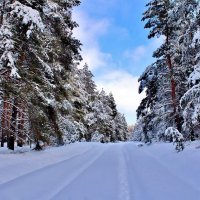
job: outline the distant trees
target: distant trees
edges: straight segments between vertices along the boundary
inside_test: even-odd
[[[118,112],[114,98],[111,92],[108,96],[103,89],[100,92],[96,90],[96,86],[93,81],[91,84],[90,82],[90,87],[84,87],[88,90],[86,97],[87,95],[87,101],[86,114],[84,118],[84,122],[86,127],[87,127],[86,141],[91,141],[92,137],[94,142],[94,134],[96,135],[97,133],[102,135],[104,137],[101,137],[101,142],[109,142],[124,141],[125,139],[124,135],[128,134],[127,133],[127,125],[123,115],[122,115]],[[84,67],[83,69],[84,75],[85,73],[87,77],[90,73],[90,78],[91,76],[91,72],[87,69],[89,68]],[[86,79],[86,77],[85,77],[82,82],[83,84]],[[88,81],[91,82],[91,77]],[[86,86],[88,85],[87,83]]]
[[[40,149],[40,140],[51,145],[55,144],[60,145],[71,142],[85,140],[90,142],[94,134],[103,134],[101,141],[106,142],[121,140],[125,140],[126,130],[126,124],[122,115],[118,113],[113,97],[102,92],[97,92],[95,83],[92,79],[93,75],[86,64],[82,69],[78,69],[77,66],[82,58],[80,54],[80,41],[73,37],[73,29],[79,25],[72,20],[72,8],[80,4],[80,0],[58,1],[54,0],[50,1],[23,0],[15,1],[0,1],[1,14],[0,15],[0,107],[1,131],[0,138],[2,147],[6,141],[9,149],[14,149],[14,141],[20,146],[26,143],[36,142],[36,149]],[[117,127],[116,123],[121,123]]]
[[[143,130],[140,132],[141,136],[141,140],[147,141],[153,139],[164,139],[165,130],[169,127],[173,127],[177,129],[187,137],[191,134],[197,133],[199,123],[198,118],[199,115],[197,110],[199,106],[197,88],[199,76],[198,72],[199,37],[200,39],[199,28],[199,1],[193,0],[177,0],[173,1],[165,0],[160,1],[152,0],[147,5],[147,10],[144,14],[142,20],[146,21],[145,28],[150,28],[149,38],[162,36],[163,40],[163,44],[154,52],[153,56],[157,59],[155,63],[149,66],[140,78],[140,84],[139,93],[145,89],[146,89],[146,97],[142,101],[137,111],[139,123],[142,124]]]

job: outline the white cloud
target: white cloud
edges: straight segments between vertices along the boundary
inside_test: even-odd
[[[97,84],[99,89],[105,88],[104,89],[107,93],[112,92],[115,98],[118,108],[121,112],[125,114],[128,123],[131,124],[135,123],[136,119],[136,111],[141,101],[145,96],[145,92],[141,94],[138,94],[139,83],[138,82],[138,77],[135,76],[125,71],[108,69],[110,71],[106,73],[107,74],[100,77],[97,77]],[[155,39],[147,45],[142,45],[135,48],[131,50],[127,50],[124,54],[126,58],[131,60],[131,65],[136,68],[140,67],[144,68],[147,63],[151,64],[152,60],[151,55],[154,50],[162,44],[163,40],[163,38],[157,38],[159,39]]]
[[[83,60],[81,64],[82,66],[85,63],[87,63],[89,66],[91,70],[98,69],[96,68],[102,67],[106,67],[107,65],[107,64],[111,58],[111,55],[110,54],[101,52],[99,48],[91,47],[87,48],[83,47],[83,51],[82,54]]]
[[[88,46],[93,45],[98,45],[97,40],[100,37],[98,36],[104,35],[107,31],[109,26],[109,22],[107,19],[95,20],[91,18],[85,13],[79,10],[74,10],[73,15],[74,20],[80,25],[80,27],[74,30],[74,32],[75,36],[79,38],[82,42],[88,42],[84,45]]]
[[[152,40],[148,45],[141,45],[133,49],[126,50],[123,55],[124,55],[123,59],[113,62],[112,54],[104,52],[100,47],[99,43],[99,39],[107,34],[108,30],[111,25],[109,19],[104,19],[98,20],[90,18],[87,14],[79,10],[75,10],[73,17],[76,22],[81,26],[76,29],[74,33],[75,37],[79,39],[83,45],[82,48],[82,54],[84,61],[80,64],[88,63],[89,67],[93,72],[97,69],[104,69],[100,72],[104,71],[104,75],[95,74],[96,76],[96,83],[99,89],[103,88],[107,93],[112,92],[115,98],[117,106],[120,112],[125,114],[128,123],[131,124],[135,123],[136,119],[136,110],[145,94],[139,95],[138,90],[139,85],[137,77],[125,71],[121,70],[115,70],[119,66],[118,62],[122,61],[124,58],[124,61],[130,60],[132,68],[135,68],[138,72],[138,67],[142,69],[152,62],[151,54],[162,42],[164,38],[156,39]]]
[[[80,40],[83,45],[82,48],[82,54],[83,60],[81,64],[82,65],[86,62],[92,70],[96,69],[100,67],[105,67],[110,60],[111,60],[111,55],[102,51],[101,50],[99,46],[99,38],[107,33],[107,32],[109,25],[109,20],[105,19],[99,20],[95,20],[90,18],[83,12],[74,10],[73,17],[75,21],[79,24],[78,28],[74,30],[74,36]]]
[[[116,0],[108,0],[110,1],[102,0],[82,0],[81,2],[86,5],[87,3],[87,11],[89,12],[102,13],[106,13],[110,11],[110,9],[112,9],[118,6],[119,2],[119,0],[117,0],[118,2],[116,3]]]
[[[148,49],[147,47],[143,46],[139,46],[133,50],[128,50],[125,52],[125,56],[132,59],[134,61],[132,62],[136,62],[140,61],[140,60],[146,53]]]
[[[124,113],[126,117],[128,123],[131,124],[135,123],[136,119],[136,110],[145,94],[139,96],[138,91],[139,84],[138,81],[138,77],[135,77],[127,72],[118,70],[119,71],[111,71],[107,73],[103,76],[97,78],[97,82],[98,88],[99,89],[105,88],[104,89],[107,93],[112,92],[116,101],[118,109],[120,110],[120,112]]]
[[[162,37],[158,38],[156,38],[151,41],[148,45],[141,45],[133,49],[126,50],[124,53],[124,56],[127,58],[132,60],[133,66],[142,66],[147,63],[151,64],[152,59],[151,54],[152,56],[152,52],[154,52],[163,42],[164,38]],[[151,60],[149,60],[150,58]]]

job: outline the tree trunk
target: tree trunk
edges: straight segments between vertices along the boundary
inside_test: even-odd
[[[3,0],[1,11],[0,24],[1,26],[3,23],[4,14],[5,6],[5,1],[7,0]]]
[[[57,144],[60,145],[64,145],[64,141],[63,140],[61,130],[60,132],[59,127],[56,121],[56,113],[53,107],[52,106],[48,106],[48,113],[50,121],[52,122],[53,128],[57,137]]]
[[[18,112],[18,117],[19,121],[18,122],[18,135],[17,146],[22,147],[23,145],[23,136],[24,122],[24,110],[20,111],[22,112]]]
[[[1,147],[4,147],[4,133],[2,129],[1,143]]]
[[[4,147],[5,137],[5,132],[6,124],[5,120],[6,112],[6,104],[5,100],[6,102],[6,97],[4,97],[3,108],[2,116],[1,121],[2,128],[1,129],[2,134],[1,135],[1,147]]]
[[[5,127],[7,138],[7,148],[9,145],[9,140],[11,132],[11,125],[12,111],[12,106],[13,106],[12,104],[8,102],[8,101],[7,99],[6,105],[6,109],[5,120],[6,124]]]
[[[41,144],[40,146],[39,141],[37,141],[36,144],[35,148],[34,149],[34,150],[39,151],[43,150],[42,149]]]
[[[15,97],[13,104],[12,112],[11,125],[11,131],[10,135],[8,139],[8,148],[12,150],[14,150],[14,145],[15,137],[16,129],[17,113],[18,112],[17,107],[17,100]]]
[[[176,85],[174,77],[174,72],[172,62],[171,55],[168,53],[166,57],[167,61],[167,63],[170,73],[171,90],[171,94],[173,110],[175,125],[176,123],[176,128],[180,131],[181,128],[180,121],[177,111],[176,93]],[[166,41],[167,47],[169,47],[169,33],[167,30]]]
[[[176,102],[176,98],[175,83],[173,69],[171,60],[171,56],[169,55],[167,55],[167,62],[170,72],[171,89],[171,94],[173,105],[173,111],[176,115],[177,109]]]

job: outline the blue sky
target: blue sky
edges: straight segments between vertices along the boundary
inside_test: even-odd
[[[152,53],[161,42],[161,39],[148,40],[147,38],[148,30],[144,30],[144,22],[141,22],[142,14],[145,10],[145,6],[148,0],[83,0],[80,6],[74,9],[73,18],[79,23],[79,28],[75,30],[75,35],[83,44],[82,48],[83,62],[87,62],[95,77],[95,81],[99,89],[103,88],[107,92],[112,92],[115,98],[119,110],[125,114],[128,124],[134,124],[136,120],[136,109],[144,95],[138,95],[138,78],[147,66],[153,62]]]

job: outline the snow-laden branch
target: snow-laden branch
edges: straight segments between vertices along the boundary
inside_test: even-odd
[[[19,1],[15,1],[11,6],[12,10],[11,15],[15,16],[16,14],[17,16],[17,17],[22,19],[22,23],[30,26],[29,27],[29,28],[27,32],[26,31],[27,38],[30,38],[30,36],[32,32],[34,29],[38,29],[39,31],[43,32],[45,27],[40,16],[40,13],[36,10],[32,8],[20,3]]]

